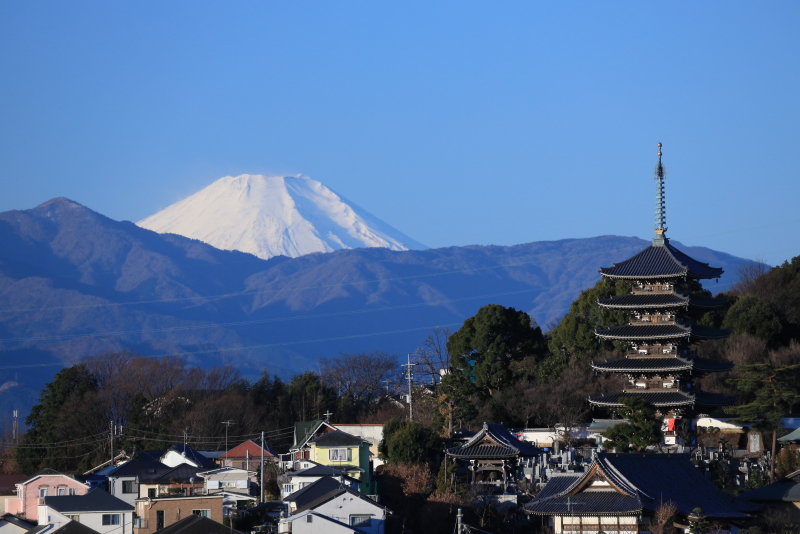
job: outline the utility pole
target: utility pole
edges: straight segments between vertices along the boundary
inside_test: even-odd
[[[16,445],[18,441],[18,410],[13,410],[13,419],[12,436],[14,444]]]
[[[231,425],[238,424],[233,421],[229,420],[220,423],[225,425],[226,426],[225,443],[225,448],[226,454],[228,451],[228,430],[230,426]]]
[[[457,515],[457,521],[456,532],[457,534],[461,534],[462,532],[462,528],[463,512],[461,508],[458,508]]]
[[[383,382],[384,384],[385,382],[387,398],[389,395],[389,387],[390,381],[389,379],[385,379],[381,381]]]
[[[413,378],[412,371],[413,366],[418,364],[411,364],[411,356],[409,352],[407,355],[408,359],[408,363],[401,366],[407,368],[406,376],[408,383],[408,394],[407,399],[409,406],[409,421],[413,421],[412,389],[412,382]]]
[[[264,430],[261,433],[261,441],[260,445],[261,449],[261,469],[260,492],[260,503],[264,503],[265,482],[264,481],[264,450],[265,446],[264,439]]]

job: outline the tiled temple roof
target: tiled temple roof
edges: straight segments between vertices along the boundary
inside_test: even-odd
[[[536,456],[540,453],[539,449],[518,439],[510,434],[502,424],[484,423],[483,429],[476,434],[466,443],[447,449],[447,454],[454,457],[463,458],[512,458]]]
[[[695,508],[702,507],[707,517],[714,519],[745,519],[750,516],[741,511],[743,507],[731,496],[719,490],[698,471],[691,462],[688,455],[676,454],[625,454],[599,453],[591,466],[582,475],[554,476],[534,499],[524,507],[526,512],[538,515],[635,515],[643,511],[654,513],[663,502],[671,501],[683,517],[690,515]],[[606,490],[581,491],[584,481],[598,476],[604,478],[612,485]]]
[[[605,308],[638,310],[652,308],[656,309],[671,308],[678,308],[690,306],[697,308],[712,309],[722,307],[725,303],[725,299],[717,299],[698,294],[683,294],[673,293],[627,294],[604,299],[598,299],[598,305]]]
[[[723,274],[723,270],[695,260],[677,249],[667,242],[663,245],[653,244],[629,259],[608,268],[601,268],[600,273],[604,276],[617,279],[657,279],[679,277],[698,279],[718,278]]]
[[[601,362],[592,362],[592,367],[598,371],[611,372],[640,372],[644,373],[694,371],[707,373],[712,372],[721,372],[729,370],[733,367],[732,363],[696,357],[688,358],[678,357],[630,357],[608,360]]]
[[[649,391],[645,389],[639,391],[629,391],[591,396],[588,399],[591,405],[610,407],[622,407],[622,398],[631,397],[639,397],[658,408],[665,408],[697,405],[711,407],[727,406],[735,403],[736,397],[729,396],[701,391],[696,391],[692,393],[680,390],[670,391]]]
[[[666,340],[673,339],[688,338],[692,340],[719,339],[726,337],[730,331],[699,325],[665,324],[641,324],[639,325],[624,325],[595,330],[595,335],[604,339],[627,341]]]

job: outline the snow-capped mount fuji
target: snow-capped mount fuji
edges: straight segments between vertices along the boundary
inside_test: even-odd
[[[309,253],[368,247],[381,247],[393,250],[426,249],[426,247],[329,189],[321,183],[306,176],[270,176],[245,174],[236,177],[228,176],[220,179],[198,192],[138,222],[138,226],[160,233],[172,233],[199,240],[220,249],[247,252],[264,259],[280,255],[298,257]]]

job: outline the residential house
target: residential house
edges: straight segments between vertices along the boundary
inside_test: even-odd
[[[243,443],[226,452],[219,456],[220,465],[226,467],[234,467],[250,471],[255,471],[259,470],[263,451],[264,462],[279,462],[279,454],[275,451],[266,446],[262,446],[259,440],[248,440]]]
[[[695,509],[701,508],[710,521],[736,526],[747,522],[751,517],[744,511],[748,508],[716,487],[695,468],[687,454],[598,453],[591,465],[584,473],[554,474],[532,501],[523,506],[525,512],[545,519],[554,533],[573,532],[597,533],[602,532],[635,532],[650,531],[659,508],[666,502],[676,507],[676,524],[687,525]]]
[[[256,472],[232,467],[221,467],[214,470],[198,472],[204,481],[204,490],[206,494],[211,495],[219,494],[223,496],[223,507],[224,517],[228,517],[231,510],[237,510],[246,508],[247,503],[258,499],[258,486],[255,482],[251,482],[251,478],[255,478]]]
[[[290,517],[281,519],[278,524],[278,533],[305,534],[364,534],[364,531],[357,527],[354,527],[311,510],[307,510],[303,512]]]
[[[135,503],[136,511],[136,519],[134,523],[134,534],[152,534],[174,524],[192,514],[208,518],[219,523],[223,522],[223,497],[219,495],[200,495],[187,496],[166,496],[137,499]]]
[[[323,435],[338,430],[326,421],[318,420],[307,422],[296,422],[294,428],[294,443],[290,450],[290,455],[291,460],[310,459],[310,446],[307,444],[312,440]]]
[[[6,499],[5,512],[15,514],[21,514],[26,520],[38,521],[38,507],[42,499],[49,496],[62,496],[87,494],[89,486],[69,476],[47,468],[24,480],[15,484],[17,497]]]
[[[361,438],[370,443],[370,453],[374,463],[379,454],[378,447],[383,437],[383,429],[384,425],[382,424],[338,424],[332,425],[337,429]],[[382,463],[378,460],[379,464],[374,464],[376,467]]]
[[[134,507],[102,490],[97,489],[83,495],[49,496],[44,498],[43,503],[39,505],[38,515],[40,524],[48,523],[58,527],[64,525],[70,521],[78,522],[101,534],[133,534],[133,517]]]
[[[377,490],[370,462],[370,443],[358,437],[339,430],[325,433],[311,440],[306,444],[309,448],[309,459],[324,466],[331,466],[351,477],[359,479],[359,491],[366,494],[376,494]]]
[[[209,518],[198,515],[192,514],[159,531],[159,534],[242,534],[242,533]]]
[[[306,511],[311,511],[357,529],[368,534],[384,534],[386,517],[392,512],[387,509],[365,495],[351,489],[330,477],[325,477],[302,489],[288,496],[283,500],[289,505],[289,513],[293,516]],[[293,528],[293,522],[280,521],[279,526],[279,532],[289,532],[288,528]]]
[[[324,477],[330,477],[349,487],[354,490],[358,490],[360,480],[351,476],[330,466],[325,466],[309,460],[304,460],[303,462],[311,465],[307,468],[296,471],[290,471],[283,474],[278,478],[278,482],[281,492],[281,499],[311,484]]]
[[[180,444],[176,444],[164,452],[159,459],[160,462],[170,467],[174,467],[183,464],[188,464],[196,467],[209,469],[217,467],[216,462],[198,451],[187,445]]]
[[[152,471],[154,474],[158,469],[162,472],[172,469],[159,462],[151,461],[131,460],[104,473],[107,480],[106,487],[106,491],[112,495],[120,499],[133,506],[135,501],[139,496],[139,483],[137,479],[138,473]]]
[[[17,493],[16,484],[21,482],[28,478],[28,476],[24,474],[0,474],[0,514],[6,513],[5,508],[5,502],[6,498],[15,498]]]
[[[136,481],[139,486],[138,498],[148,497],[152,498],[170,495],[193,495],[203,493],[204,485],[204,479],[197,473],[202,469],[188,464],[181,464],[174,467],[155,468],[149,467],[139,470],[136,476]]]
[[[37,526],[36,523],[21,519],[10,513],[7,513],[0,516],[0,534],[24,534]]]
[[[63,524],[57,525],[46,524],[35,527],[28,532],[28,534],[99,534],[91,528],[76,521],[69,521]]]

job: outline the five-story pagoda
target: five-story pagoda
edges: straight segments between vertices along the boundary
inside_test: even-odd
[[[727,337],[728,331],[694,324],[687,316],[688,309],[714,309],[724,305],[724,301],[688,291],[695,281],[702,279],[719,278],[723,271],[693,259],[672,246],[666,236],[664,190],[665,171],[661,161],[661,143],[659,143],[658,162],[655,172],[656,184],[656,235],[651,245],[628,260],[599,270],[603,277],[628,281],[634,286],[630,294],[597,300],[601,307],[624,311],[629,314],[629,324],[594,330],[598,338],[625,342],[628,348],[623,358],[591,363],[596,371],[623,374],[629,381],[622,392],[589,397],[590,405],[612,409],[622,407],[621,398],[638,396],[655,406],[661,416],[668,418],[683,417],[694,411],[705,411],[734,403],[736,398],[700,391],[693,380],[707,373],[726,371],[732,368],[732,363],[700,358],[694,352],[692,346],[700,341]]]

